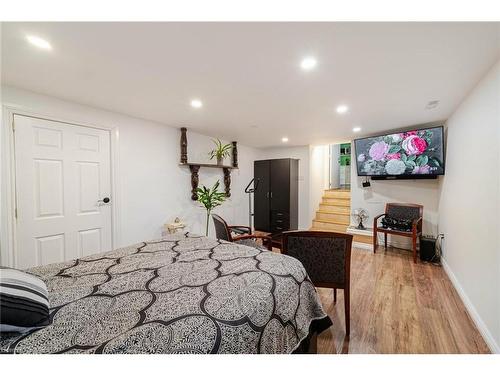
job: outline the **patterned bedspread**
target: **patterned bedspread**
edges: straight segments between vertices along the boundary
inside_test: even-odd
[[[50,326],[24,334],[1,334],[0,339],[0,351],[14,353],[292,353],[310,333],[310,328],[321,330],[332,324],[323,310],[317,294],[300,262],[290,257],[249,247],[189,234],[175,234],[153,241],[67,262],[32,268],[27,272],[40,276],[47,284],[53,322]]]

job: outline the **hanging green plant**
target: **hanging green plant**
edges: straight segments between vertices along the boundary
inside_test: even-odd
[[[218,189],[220,184],[219,179],[210,190],[205,186],[200,187],[196,189],[197,196],[197,200],[204,206],[207,211],[206,216],[206,236],[208,236],[208,232],[209,222],[211,212],[215,207],[219,206],[224,202],[226,198],[226,194],[223,192],[219,192]]]
[[[210,157],[211,160],[215,158],[216,158],[218,166],[223,164],[223,159],[229,157],[232,146],[231,144],[226,144],[224,145],[220,139],[212,139],[216,147],[209,153]]]

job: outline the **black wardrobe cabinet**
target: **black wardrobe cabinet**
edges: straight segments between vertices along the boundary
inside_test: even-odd
[[[254,161],[254,177],[256,181],[259,180],[258,186],[254,194],[254,226],[256,230],[274,233],[298,229],[298,159],[273,159],[271,160],[264,160]]]

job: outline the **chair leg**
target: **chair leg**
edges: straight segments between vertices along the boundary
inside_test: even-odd
[[[388,237],[386,232],[385,231],[384,236],[385,249],[387,249],[387,237]]]
[[[417,238],[415,234],[412,238],[413,254],[413,262],[416,263],[417,263]]]
[[[334,288],[333,292],[334,298],[334,303],[338,302],[337,301],[337,288]]]
[[[264,237],[262,240],[262,245],[268,249],[266,250],[272,251],[273,249],[273,245],[271,240],[270,239],[266,239]]]
[[[346,336],[350,336],[350,293],[349,288],[345,288],[347,289],[344,289],[344,295],[345,315],[345,322],[346,332]]]
[[[377,232],[374,228],[373,235],[373,252],[376,253],[376,249],[378,244],[377,237]]]

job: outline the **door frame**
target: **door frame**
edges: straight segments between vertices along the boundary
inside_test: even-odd
[[[17,115],[58,122],[63,124],[80,126],[108,131],[110,135],[110,154],[111,194],[113,202],[111,206],[111,230],[112,236],[111,241],[113,250],[120,241],[121,235],[119,218],[121,198],[119,188],[119,160],[118,156],[119,130],[117,126],[108,126],[85,123],[61,118],[45,113],[41,113],[22,106],[2,105],[2,125],[0,131],[0,147],[1,165],[0,186],[1,198],[0,205],[2,213],[0,221],[0,264],[13,268],[17,249],[17,223],[15,212],[17,204],[15,152],[14,135],[14,116]]]

